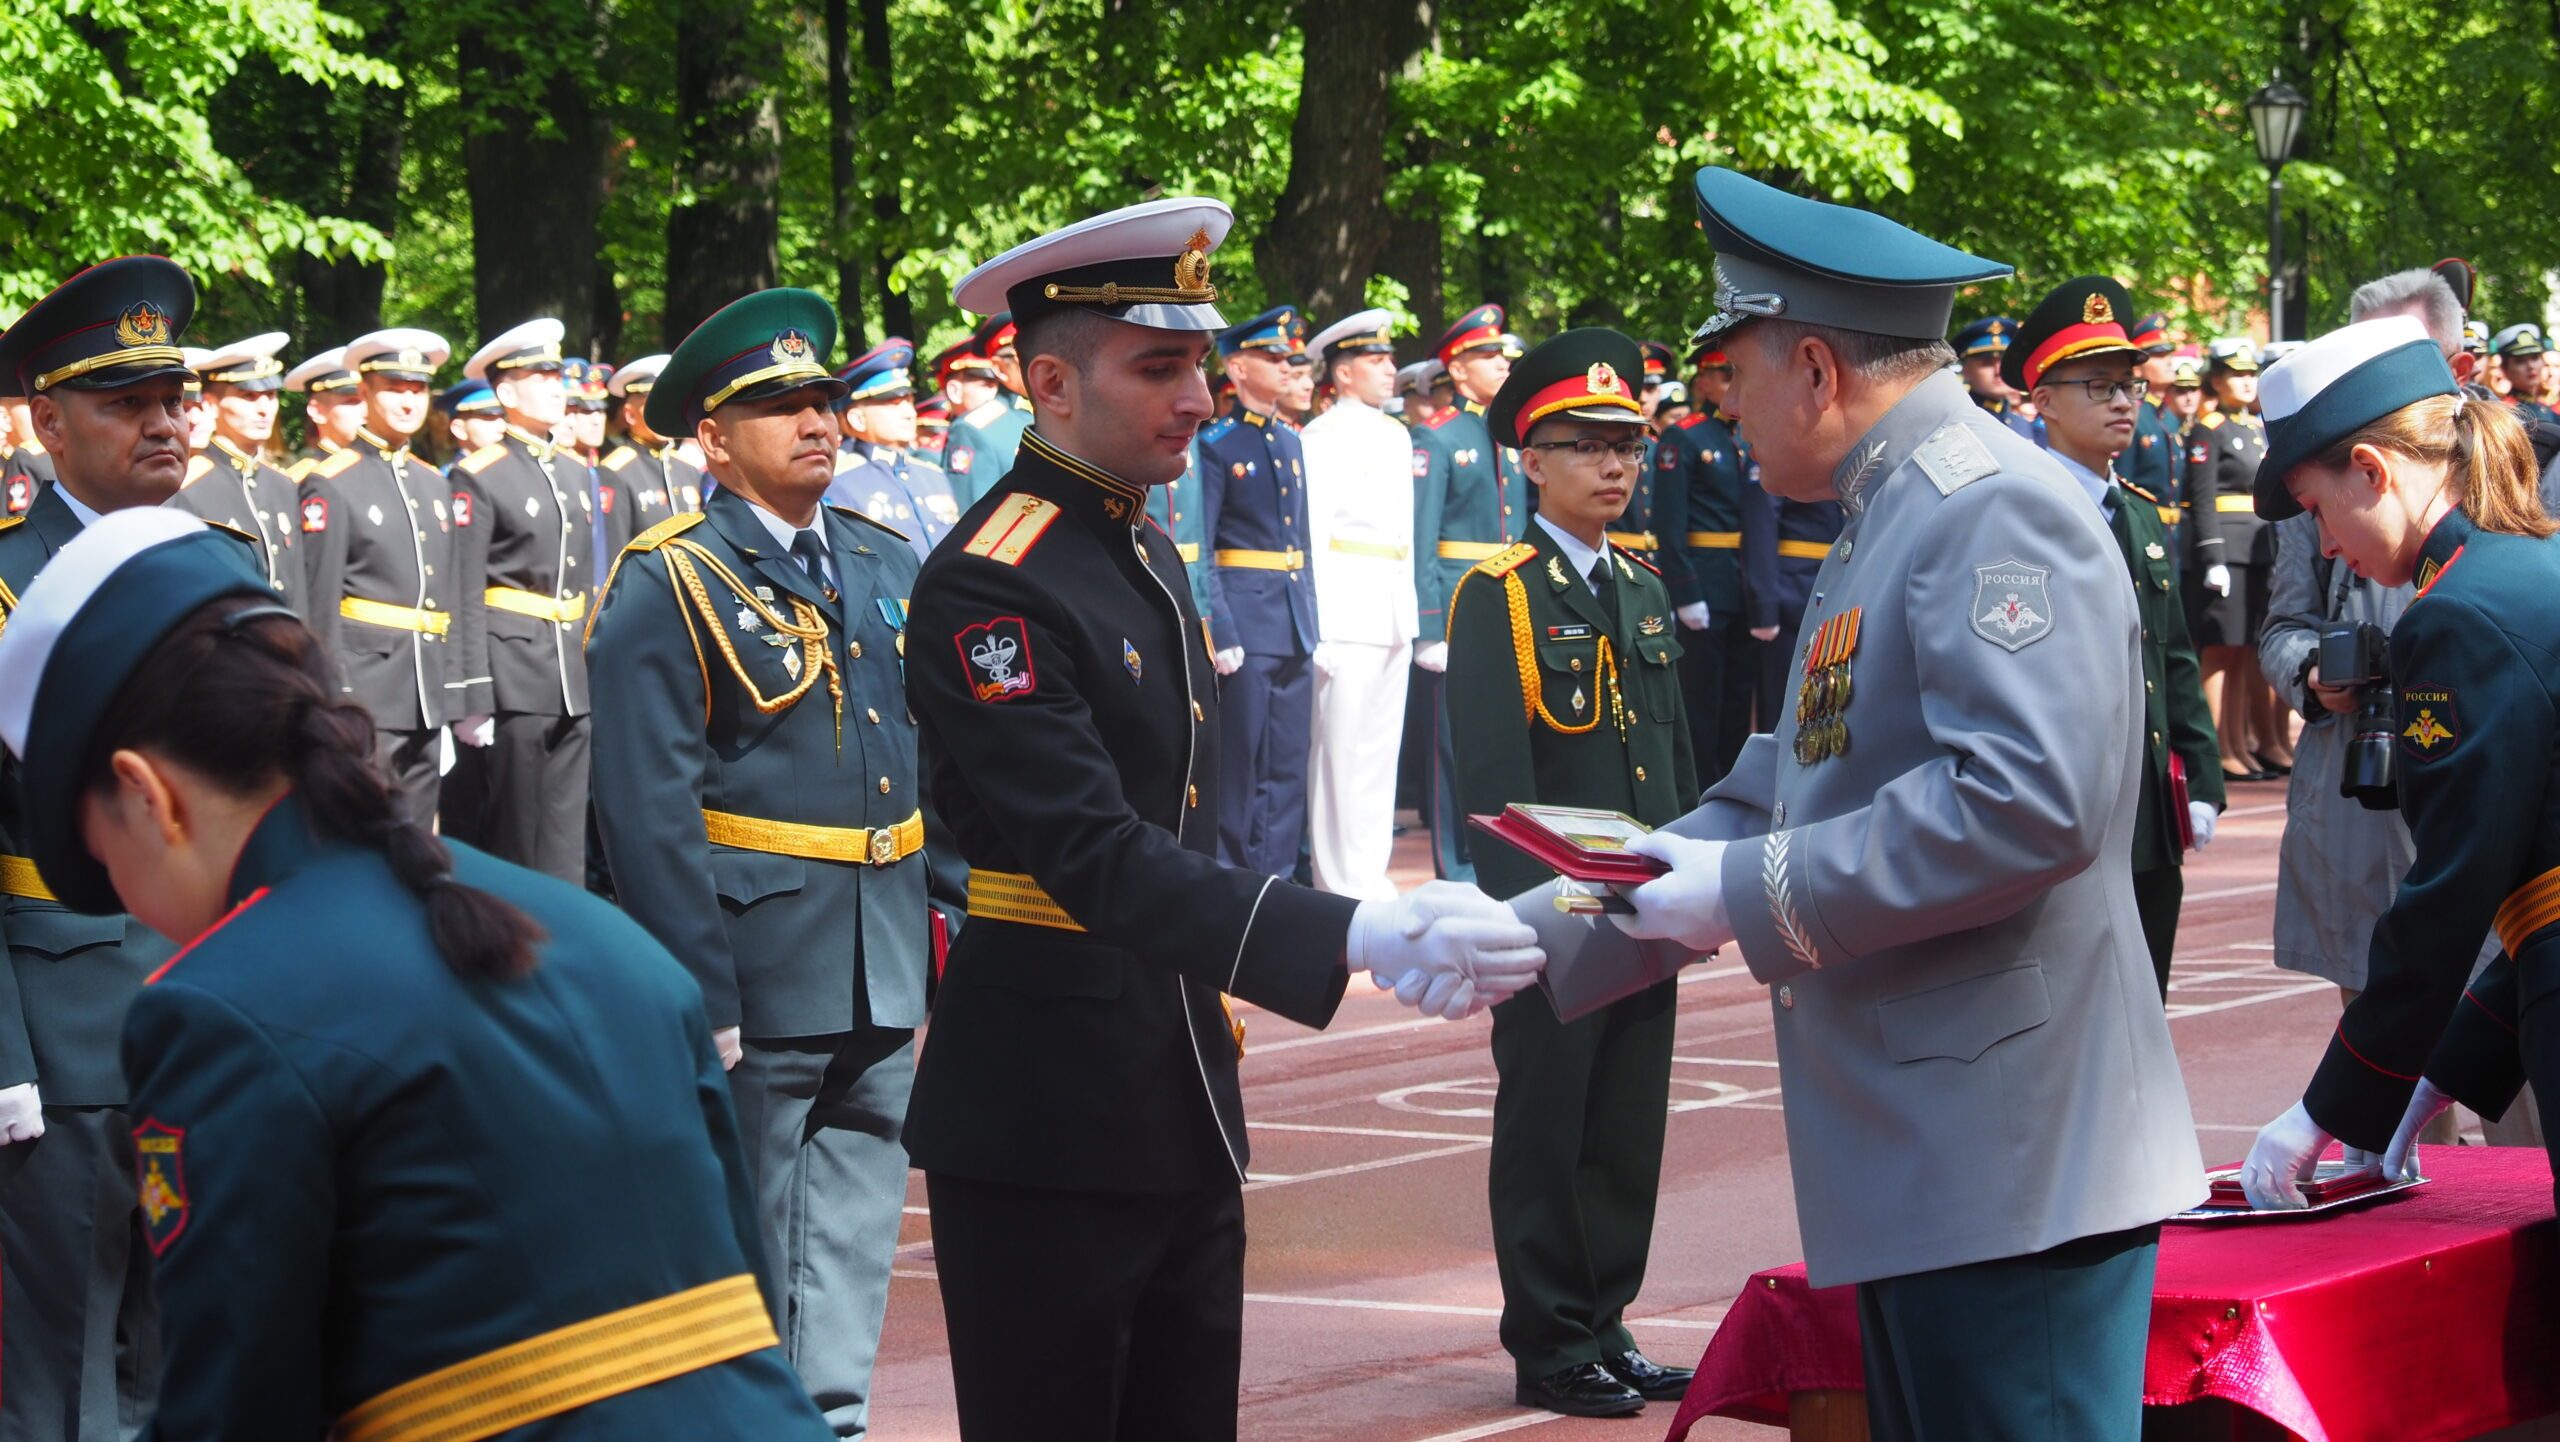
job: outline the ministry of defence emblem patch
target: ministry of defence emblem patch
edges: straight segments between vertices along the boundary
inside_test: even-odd
[[[1977,586],[1971,609],[1971,626],[1975,633],[2012,654],[2052,633],[2054,625],[2053,607],[2047,585],[2050,568],[2023,563],[2013,557],[1998,563],[1976,568]]]

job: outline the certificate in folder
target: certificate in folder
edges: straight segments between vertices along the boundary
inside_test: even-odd
[[[1469,815],[1469,826],[1496,838],[1569,881],[1597,885],[1639,885],[1664,874],[1668,868],[1660,861],[1627,850],[1630,843],[1652,829],[1624,813],[1600,809],[1513,803],[1496,816]]]

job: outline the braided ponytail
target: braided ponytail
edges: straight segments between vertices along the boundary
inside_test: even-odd
[[[374,758],[375,727],[369,711],[338,694],[325,657],[307,627],[291,617],[269,613],[232,625],[226,619],[243,607],[239,597],[225,597],[199,609],[164,638],[125,683],[92,750],[92,790],[111,785],[108,758],[119,749],[154,750],[210,780],[246,793],[279,775],[287,777],[316,830],[332,838],[383,852],[397,879],[423,899],[434,944],[458,974],[481,981],[519,978],[534,969],[542,928],[519,907],[454,879],[451,853],[426,826],[405,816]]]

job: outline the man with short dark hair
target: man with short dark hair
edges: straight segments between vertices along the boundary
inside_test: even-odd
[[[273,432],[284,368],[274,357],[289,337],[278,331],[216,349],[201,362],[199,373],[213,417],[212,445],[190,464],[187,482],[171,505],[256,538],[270,585],[296,612],[308,615],[306,564],[299,550],[299,500],[293,479],[266,462],[263,455]]]
[[[947,435],[940,464],[950,481],[957,504],[964,510],[1004,477],[1014,463],[1022,435],[1032,421],[1032,406],[1023,393],[1022,366],[1017,354],[1015,324],[1009,312],[988,316],[964,343],[965,351],[954,363],[955,373],[965,377],[961,393],[952,395],[955,414]]]
[[[357,375],[345,366],[343,345],[313,354],[283,374],[284,389],[305,395],[305,444],[286,473],[298,485],[316,463],[355,444],[359,430],[366,424],[366,410]]]

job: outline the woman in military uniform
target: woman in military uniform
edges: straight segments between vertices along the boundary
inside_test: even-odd
[[[2560,736],[2560,619],[2548,602],[2560,585],[2560,545],[2539,498],[2529,441],[2510,409],[2465,395],[2421,322],[2406,316],[2362,322],[2322,338],[2267,372],[2269,450],[2255,491],[2258,514],[2275,520],[2306,511],[2316,518],[2325,550],[2379,585],[2418,587],[2389,637],[2400,801],[2414,844],[2414,861],[2372,933],[2365,991],[2350,1004],[2302,1100],[2259,1133],[2242,1180],[2259,1208],[2301,1206],[2296,1186],[2333,1137],[2366,1152],[2386,1148],[2385,1172],[2401,1175],[2419,1129],[2454,1099],[2497,1118],[2526,1079],[2544,1096],[2560,1095],[2560,1007],[2546,1006],[2560,962],[2560,829],[2553,820],[2555,736]],[[2479,938],[2494,928],[2506,952],[2465,992]]]
[[[374,757],[370,716],[341,692],[315,636],[249,568],[234,541],[173,510],[112,513],[65,546],[0,632],[0,737],[24,762],[26,839],[45,883],[72,909],[105,913],[126,900],[154,931],[193,941],[149,980],[123,1027],[144,1231],[154,1254],[167,1357],[156,1425],[159,1436],[470,1442],[479,1438],[820,1439],[828,1433],[780,1353],[760,1288],[756,1216],[699,990],[637,924],[572,887],[444,842],[402,813]]]

